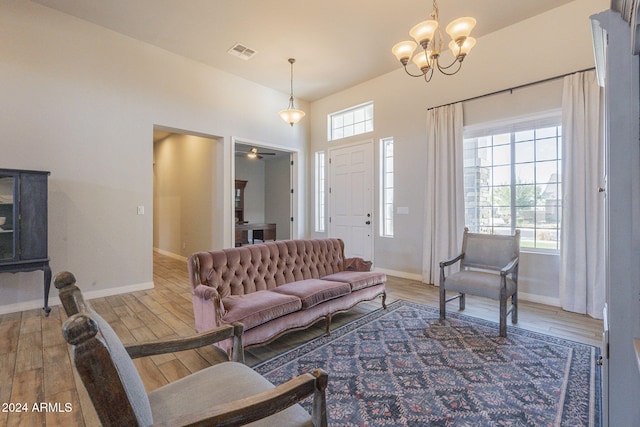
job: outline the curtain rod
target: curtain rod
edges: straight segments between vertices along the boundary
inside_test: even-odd
[[[595,67],[592,67],[581,70],[575,71],[552,77],[537,81],[524,84],[510,88],[504,89],[481,95],[476,96],[459,101],[452,102],[440,105],[435,107],[431,107],[427,108],[427,111],[437,108],[452,105],[458,103],[466,102],[490,96],[500,94],[506,92],[512,92],[515,90],[543,83],[550,81],[559,79],[574,74],[582,72],[590,71],[595,69]]]

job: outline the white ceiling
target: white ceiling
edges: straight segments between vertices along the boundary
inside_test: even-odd
[[[289,92],[290,57],[296,58],[294,69],[294,96],[310,102],[394,70],[401,66],[389,50],[396,42],[409,39],[408,30],[417,23],[426,19],[432,8],[432,1],[426,0],[166,0],[33,0],[41,4],[192,59],[285,93]],[[573,0],[439,0],[440,22],[444,27],[450,20],[463,16],[473,16],[479,21],[472,35],[477,38]],[[236,43],[240,43],[258,52],[252,59],[245,61],[226,53]],[[474,60],[472,51],[467,61]]]

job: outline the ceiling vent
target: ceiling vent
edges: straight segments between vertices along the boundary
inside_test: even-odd
[[[254,56],[258,52],[245,46],[239,43],[237,43],[227,51],[230,54],[244,60],[248,60]]]

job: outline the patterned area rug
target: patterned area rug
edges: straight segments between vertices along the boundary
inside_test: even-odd
[[[329,426],[599,426],[600,400],[599,380],[595,362],[600,350],[596,347],[510,327],[506,338],[498,337],[498,324],[454,313],[448,313],[446,321],[440,322],[437,309],[405,301],[395,301],[385,310],[377,310],[333,331],[331,336],[318,338],[288,352],[253,367],[276,385],[297,375],[320,367],[329,373],[327,401]],[[310,399],[302,404],[310,412]]]

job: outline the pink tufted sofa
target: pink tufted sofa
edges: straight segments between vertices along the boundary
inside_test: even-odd
[[[332,316],[336,312],[348,310],[360,302],[382,296],[382,306],[386,309],[385,274],[369,271],[371,264],[358,258],[344,259],[344,242],[339,239],[315,239],[278,241],[208,252],[196,252],[188,258],[188,268],[192,291],[196,330],[200,333],[225,323],[242,322],[245,330],[243,341],[245,346],[264,344],[291,330],[305,328],[321,319],[325,319],[328,334]],[[229,347],[231,343],[224,343],[222,347]]]

